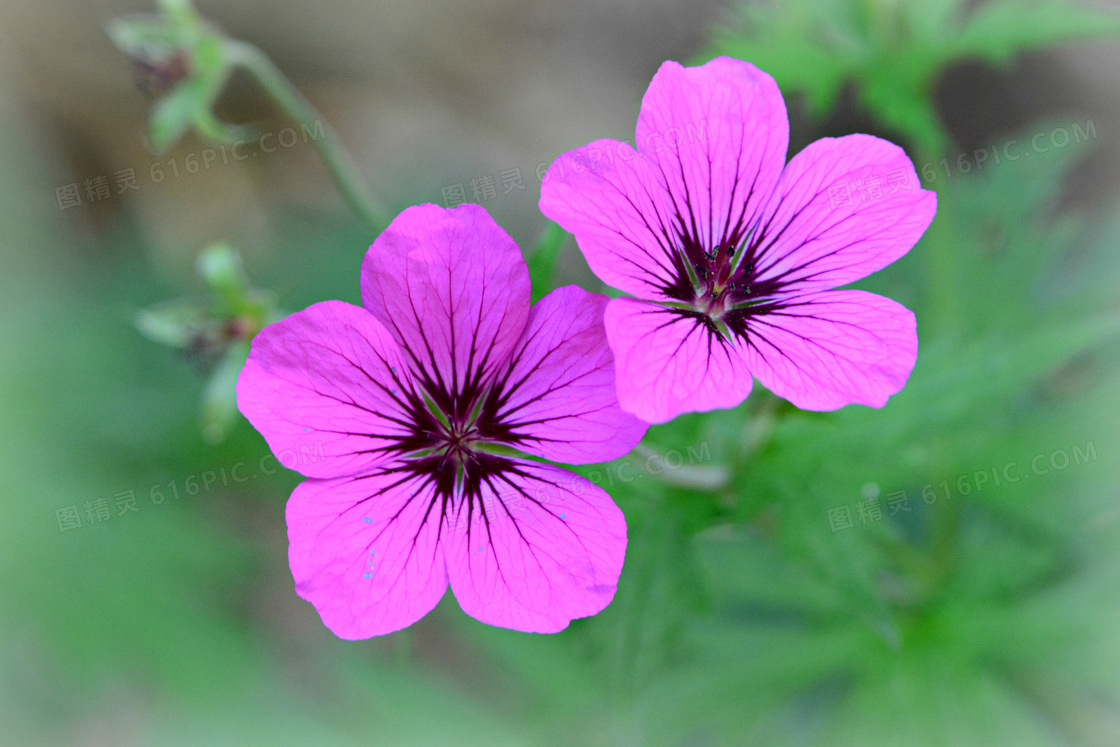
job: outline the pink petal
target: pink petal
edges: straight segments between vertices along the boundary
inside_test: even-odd
[[[550,633],[564,629],[572,619],[594,615],[612,601],[625,555],[626,529],[623,514],[603,490],[581,477],[552,465],[516,460],[516,472],[493,478],[483,488],[484,517],[476,508],[469,521],[459,521],[447,535],[447,564],[451,587],[464,612],[483,622],[526,632]]]
[[[362,266],[362,294],[364,306],[388,328],[412,363],[412,369],[445,391],[458,393],[505,364],[526,323],[530,305],[530,283],[527,267],[516,244],[493,220],[482,207],[468,204],[449,210],[433,205],[412,206],[401,213],[373,243]]]
[[[936,212],[936,193],[921,189],[914,167],[901,148],[884,140],[867,135],[857,134],[835,139],[827,138],[815,141],[790,161],[761,223],[753,254],[757,281],[779,282],[782,291],[799,293],[829,289],[855,281],[882,268],[906,254],[922,235]]]
[[[527,452],[554,461],[569,463],[603,462],[623,456],[639,443],[648,425],[620,409],[617,398],[614,359],[607,342],[603,318],[608,299],[573,285],[555,290],[533,307],[526,330],[514,353],[511,369],[503,380],[498,419],[511,428],[512,443]]]
[[[788,146],[788,122],[783,98],[773,78],[749,63],[723,56],[698,67],[686,68],[670,60],[661,65],[643,99],[637,126],[637,146],[669,193],[674,212],[688,222],[683,226],[704,250],[712,250],[737,236],[740,241],[767,203],[785,163]]]
[[[647,301],[619,298],[609,302],[605,316],[607,336],[615,356],[619,401],[623,409],[650,423],[663,423],[685,412],[732,407],[743,401],[751,390],[752,379],[746,365],[741,344],[709,330],[702,321]]]
[[[443,547],[440,537],[441,513],[439,504],[433,505],[433,490],[422,479],[380,471],[373,475],[330,480],[306,480],[295,489],[286,507],[290,563],[297,593],[315,606],[326,626],[343,639],[360,639],[397,631],[419,620],[439,602],[449,585]]]
[[[662,289],[673,282],[675,275],[672,259],[676,251],[677,235],[665,189],[628,143],[604,139],[564,154],[556,160],[544,177],[541,188],[540,209],[548,217],[573,234],[592,271],[606,283],[642,298],[655,299],[663,297]]]
[[[721,57],[697,68],[684,68],[674,62],[664,62],[646,92],[637,124],[637,149],[614,140],[600,140],[560,156],[542,181],[541,211],[574,235],[592,270],[606,283],[641,298],[656,300],[666,297],[665,289],[681,279],[673,263],[686,240],[697,245],[698,251],[708,251],[723,243],[741,241],[767,202],[782,170],[788,145],[788,126],[784,103],[772,78],[746,62]]]
[[[751,318],[748,324],[748,366],[756,378],[772,392],[807,410],[832,410],[851,403],[882,407],[890,396],[903,388],[915,363],[917,352],[916,320],[912,312],[892,300],[862,291],[845,290],[820,292],[788,300],[789,306]]]
[[[315,304],[263,329],[253,340],[250,354],[237,383],[238,408],[265,438],[274,454],[284,465],[311,477],[333,477],[356,473],[388,459],[381,450],[392,444],[391,438],[407,433],[398,391],[413,386],[397,345],[384,327],[366,310],[337,300]]]

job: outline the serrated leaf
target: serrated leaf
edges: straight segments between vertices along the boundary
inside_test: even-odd
[[[1060,0],[1037,0],[1027,3],[1004,0],[983,3],[969,14],[963,0],[934,0],[930,2],[862,3],[851,0],[777,0],[765,3],[743,3],[733,26],[716,29],[713,42],[700,59],[726,54],[749,61],[774,76],[786,96],[796,91],[805,94],[812,114],[823,118],[847,83],[856,83],[856,95],[869,113],[908,136],[928,157],[943,151],[947,138],[932,106],[932,89],[940,73],[952,63],[971,57],[1003,62],[1017,53],[1068,41],[1116,33],[1120,28],[1117,16]]]
[[[951,47],[953,58],[973,54],[995,62],[1005,62],[1019,52],[1051,46],[1064,42],[1110,35],[1120,32],[1120,18],[1115,14],[1063,0],[998,0],[980,5],[968,18]]]

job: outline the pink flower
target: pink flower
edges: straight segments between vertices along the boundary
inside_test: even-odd
[[[936,210],[936,194],[921,189],[913,166],[899,146],[862,134],[818,140],[785,164],[789,127],[783,100],[773,79],[747,62],[721,57],[694,69],[665,61],[644,96],[637,124],[636,149],[623,142],[602,139],[560,157],[544,176],[541,211],[574,235],[592,270],[604,281],[636,297],[611,300],[606,311],[607,336],[616,361],[621,408],[651,423],[664,422],[684,412],[736,406],[750,393],[752,378],[803,409],[831,410],[853,402],[879,407],[904,385],[916,360],[917,343],[914,314],[894,301],[858,290],[830,290],[873,273],[907,253],[928,226]]]
[[[362,308],[336,301],[320,302],[260,332],[238,383],[238,405],[281,461],[309,478],[295,489],[286,507],[291,565],[297,593],[316,607],[327,627],[344,639],[364,638],[405,628],[432,609],[450,586],[464,611],[483,622],[525,631],[553,632],[604,608],[613,597],[625,553],[626,531],[623,515],[603,490],[568,471],[518,454],[571,463],[604,461],[622,456],[639,442],[647,426],[618,408],[613,361],[602,322],[607,299],[572,286],[556,290],[530,309],[530,279],[518,247],[481,207],[466,204],[451,211],[426,204],[405,210],[372,245],[362,266]]]

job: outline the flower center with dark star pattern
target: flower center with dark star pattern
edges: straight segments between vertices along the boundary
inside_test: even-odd
[[[665,295],[677,304],[680,314],[697,319],[710,331],[722,339],[730,336],[746,338],[749,318],[760,313],[772,311],[776,304],[767,300],[779,288],[776,282],[757,280],[754,258],[755,248],[749,239],[742,238],[736,230],[730,239],[711,249],[705,248],[688,235],[681,236],[679,247],[673,259],[674,280],[662,288]]]
[[[482,509],[481,490],[504,474],[518,471],[509,457],[494,453],[495,448],[516,446],[520,440],[498,417],[501,399],[497,387],[479,382],[451,394],[436,386],[422,384],[407,397],[411,418],[410,434],[399,439],[396,449],[406,454],[404,462],[392,471],[420,476],[433,487],[439,509],[445,516],[462,516],[468,523],[475,520]]]

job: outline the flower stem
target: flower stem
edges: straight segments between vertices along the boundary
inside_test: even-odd
[[[353,160],[334,131],[314,107],[287,79],[266,54],[254,45],[238,40],[226,41],[226,52],[228,61],[247,70],[260,84],[273,101],[293,119],[302,124],[321,123],[326,135],[312,141],[326,164],[340,191],[350,206],[372,228],[379,230],[389,223],[388,212],[373,195],[354,166]]]

